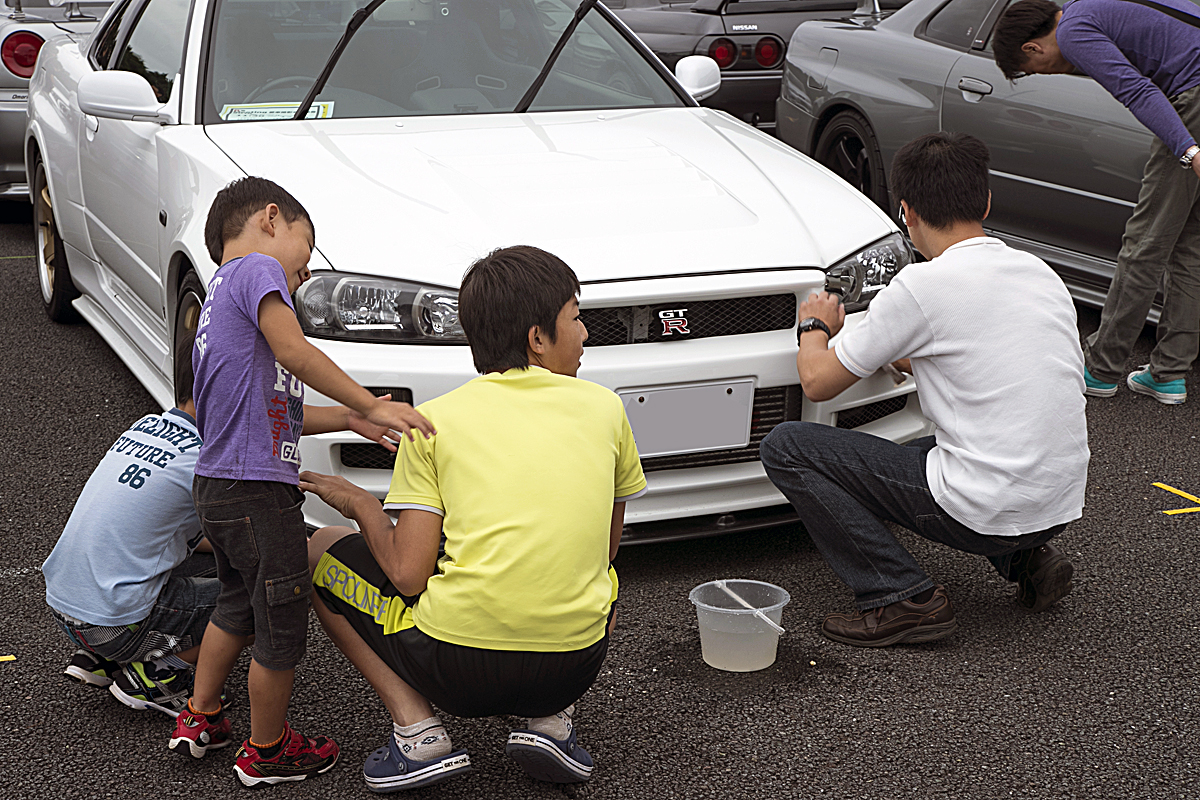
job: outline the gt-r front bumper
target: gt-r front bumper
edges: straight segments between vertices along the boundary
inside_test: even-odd
[[[631,387],[664,386],[751,377],[757,391],[792,387],[798,419],[834,425],[838,423],[901,443],[931,433],[931,424],[922,416],[913,378],[898,386],[882,372],[860,381],[834,400],[818,403],[798,399],[795,329],[693,340],[585,348],[579,376],[617,391]],[[647,471],[648,493],[628,504],[626,511],[627,541],[646,541],[691,537],[774,524],[792,518],[785,499],[770,482],[757,458],[736,463]],[[374,388],[410,389],[415,405],[451,390],[476,376],[467,346],[406,346],[312,340],[362,385]],[[352,434],[336,433],[305,437],[301,449],[304,469],[342,476],[382,499],[392,476],[385,463],[369,469],[345,465],[342,450],[344,445],[363,447],[363,440]],[[306,521],[313,527],[346,523],[343,517],[312,496],[305,504]],[[847,330],[857,325],[862,314],[847,317]],[[310,391],[309,403],[329,402]]]

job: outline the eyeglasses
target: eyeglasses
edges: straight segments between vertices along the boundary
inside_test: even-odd
[[[907,223],[903,204],[902,206],[901,204],[898,214],[901,224],[907,227]]]

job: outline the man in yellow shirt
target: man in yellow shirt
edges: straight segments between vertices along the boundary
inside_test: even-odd
[[[309,550],[316,589],[313,604],[327,633],[378,693],[393,718],[394,735],[365,762],[364,777],[372,791],[390,791],[426,785],[470,769],[468,753],[455,749],[430,704],[459,717],[509,715],[531,718],[528,726],[511,732],[505,751],[536,779],[563,783],[589,780],[594,764],[577,740],[571,720],[573,705],[595,680],[607,651],[618,581],[610,566],[622,533],[625,503],[647,487],[622,401],[608,389],[576,378],[587,334],[578,312],[578,279],[563,261],[534,247],[513,247],[495,251],[469,268],[460,291],[460,316],[480,377],[419,407],[438,433],[402,441],[385,505],[344,480],[305,472],[300,484],[358,523],[359,529],[325,528],[313,535]],[[445,555],[438,559],[439,541],[445,534]]]

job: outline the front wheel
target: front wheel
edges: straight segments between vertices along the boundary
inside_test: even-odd
[[[43,161],[39,155],[36,162],[32,196],[34,208],[36,232],[36,258],[43,304],[47,314],[52,321],[59,323],[68,323],[78,321],[79,317],[71,302],[80,296],[70,277],[65,254],[65,248],[57,227]]]
[[[174,332],[174,384],[177,403],[192,396],[192,386],[183,384],[193,374],[190,369],[185,370],[181,368],[184,364],[191,365],[192,350],[205,294],[204,286],[195,272],[189,270],[181,282],[177,295],[177,299]]]
[[[887,190],[882,155],[876,138],[867,120],[856,111],[843,111],[833,117],[820,135],[814,153],[816,160],[868,197],[887,213],[891,214],[889,194]]]

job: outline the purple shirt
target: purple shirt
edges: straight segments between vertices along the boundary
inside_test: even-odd
[[[275,291],[294,310],[283,267],[272,257],[254,253],[221,265],[210,284],[200,317],[193,353],[195,372],[194,396],[198,428],[204,441],[194,473],[208,477],[298,484],[300,457],[298,445],[303,426],[304,385],[279,364],[258,326],[259,302]]]
[[[1057,28],[1056,39],[1063,56],[1078,69],[1094,79],[1124,105],[1180,158],[1196,141],[1168,99],[1200,84],[1200,29],[1156,9],[1123,0],[1075,0],[1066,5]],[[1200,9],[1190,0],[1154,0],[1160,4],[1195,17],[1200,17]]]

